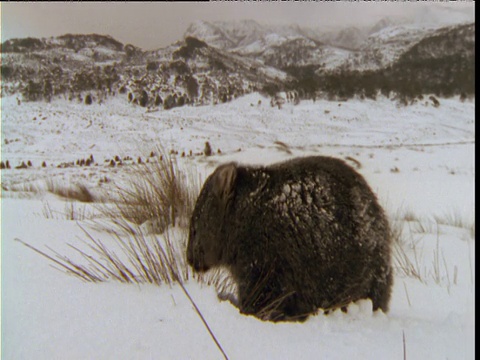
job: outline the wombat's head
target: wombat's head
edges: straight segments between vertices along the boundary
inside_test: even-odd
[[[214,266],[221,265],[223,252],[225,247],[225,240],[222,235],[226,213],[233,197],[237,175],[237,166],[233,163],[229,163],[218,167],[210,177],[205,182],[196,203],[191,220],[189,238],[187,249],[187,262],[197,271],[206,271]]]

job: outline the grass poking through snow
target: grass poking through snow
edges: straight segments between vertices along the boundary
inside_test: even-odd
[[[108,239],[94,236],[92,231],[79,224],[86,238],[83,242],[85,246],[81,248],[77,245],[67,244],[73,251],[73,256],[66,256],[46,246],[48,252],[34,247],[19,239],[18,241],[51,261],[67,274],[73,275],[85,281],[100,282],[113,280],[125,283],[136,283],[140,284],[147,283],[158,285],[187,281],[191,276],[191,272],[185,261],[185,242],[186,236],[179,231],[166,231],[161,236],[150,234],[145,234],[140,230],[134,234],[130,234],[114,232]]]
[[[449,292],[451,286],[457,285],[458,279],[458,264],[448,264],[443,249],[440,245],[441,239],[444,235],[444,230],[441,226],[450,226],[469,231],[466,241],[470,244],[475,225],[456,213],[446,216],[434,216],[430,219],[417,217],[412,211],[406,211],[403,215],[398,212],[391,223],[391,232],[393,240],[393,260],[396,273],[401,276],[416,279],[425,284],[431,281],[437,285],[446,287]],[[431,262],[426,261],[431,254]],[[471,239],[467,239],[470,234]]]
[[[105,194],[108,204],[99,208],[104,215],[121,228],[128,231],[132,230],[128,223],[139,225],[149,221],[155,225],[157,232],[161,232],[168,227],[174,227],[178,225],[186,226],[190,218],[201,185],[198,176],[192,167],[187,170],[181,168],[174,157],[170,156],[162,147],[158,146],[156,150],[156,155],[150,158],[149,162],[135,167],[126,185],[114,187],[113,194]]]
[[[204,317],[183,284],[193,275],[186,261],[185,255],[188,224],[200,187],[199,178],[191,172],[182,171],[175,160],[159,147],[156,161],[150,161],[137,169],[126,187],[117,187],[113,197],[109,197],[109,205],[101,206],[99,210],[109,220],[99,228],[105,230],[105,224],[115,225],[110,228],[110,239],[93,235],[94,229],[90,230],[79,224],[85,236],[84,248],[68,244],[77,257],[70,257],[63,255],[48,247],[48,252],[40,250],[19,239],[21,243],[52,262],[59,269],[84,281],[91,282],[100,282],[113,280],[125,283],[148,283],[157,285],[178,283],[191,303],[224,358],[229,359]],[[78,186],[73,190],[64,191],[50,182],[50,191],[70,199],[75,198],[80,201],[91,202],[93,198],[86,187]],[[229,286],[224,277],[211,275],[202,279],[213,283],[219,291],[226,292]],[[70,208],[66,208],[65,215],[70,220],[77,220],[78,211],[71,202]],[[47,219],[57,216],[46,202],[44,206],[44,214]],[[151,234],[152,227],[140,226],[150,221],[161,235]]]

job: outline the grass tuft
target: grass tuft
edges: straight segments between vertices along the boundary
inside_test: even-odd
[[[79,183],[71,184],[67,185],[63,185],[50,179],[46,180],[46,190],[49,192],[66,199],[70,200],[74,200],[86,203],[93,203],[96,199],[96,198],[85,184]]]
[[[393,257],[396,270],[397,274],[408,277],[416,279],[423,283],[425,282],[420,265],[418,251],[416,245],[412,243],[412,248],[413,256],[408,254],[406,250],[404,245],[398,242],[394,242],[393,247]]]
[[[139,284],[148,283],[158,285],[188,280],[191,276],[189,268],[185,262],[185,241],[179,241],[173,238],[168,230],[162,236],[146,235],[139,231],[134,235],[114,232],[109,239],[103,240],[92,235],[91,231],[79,224],[87,240],[83,242],[87,248],[80,248],[71,244],[67,244],[77,255],[78,260],[68,256],[62,255],[48,247],[49,253],[38,249],[21,240],[16,239],[29,248],[58,265],[60,269],[85,281],[100,282],[112,280],[124,283],[135,283]],[[184,233],[181,239],[185,239]]]
[[[80,205],[76,202],[72,201],[66,201],[63,211],[53,210],[48,201],[43,202],[42,214],[44,218],[49,219],[61,220],[82,221],[94,218],[94,215],[92,211],[87,211],[85,204]]]
[[[125,230],[133,232],[129,223],[140,225],[150,220],[155,224],[156,232],[161,234],[168,226],[186,225],[185,222],[189,221],[192,212],[200,189],[200,181],[196,173],[190,167],[188,171],[180,168],[175,158],[165,151],[162,147],[158,146],[155,152],[155,157],[151,158],[149,162],[136,167],[124,186],[115,186],[113,192],[105,195],[108,202],[105,206],[101,206],[99,210],[108,218]]]
[[[463,216],[459,211],[451,211],[445,213],[442,215],[438,215],[434,216],[435,221],[439,224],[449,226],[466,229],[470,231],[471,238],[475,238],[475,222],[468,219],[467,220],[467,216]]]

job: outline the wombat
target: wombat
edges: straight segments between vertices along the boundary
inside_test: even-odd
[[[198,198],[192,215],[187,250],[187,261],[197,272],[204,272],[213,267],[223,266],[229,269],[238,287],[238,306],[242,313],[273,321],[303,321],[320,308],[327,310],[345,307],[348,303],[364,298],[372,299],[373,310],[388,311],[392,283],[391,240],[388,221],[374,194],[362,176],[341,160],[329,157],[313,156],[299,158],[265,167],[251,167],[230,163],[219,166],[206,180]]]

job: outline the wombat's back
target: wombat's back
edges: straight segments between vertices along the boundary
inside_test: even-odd
[[[289,291],[292,295],[284,303],[284,312],[293,316],[314,311],[317,307],[328,308],[342,306],[354,300],[368,297],[372,298],[374,309],[381,308],[387,311],[391,285],[390,254],[390,239],[388,222],[374,194],[361,175],[341,160],[328,157],[316,156],[296,159],[262,168],[243,168],[239,167],[239,178],[237,182],[237,193],[230,218],[234,221],[229,226],[239,250],[235,257],[234,272],[238,279],[249,279],[241,291],[249,294],[251,285],[267,274],[271,281],[262,280],[270,285],[268,299],[278,298]],[[253,306],[250,299],[243,304],[245,312],[256,312],[269,301],[257,297]],[[260,269],[251,270],[252,259],[262,264]]]

